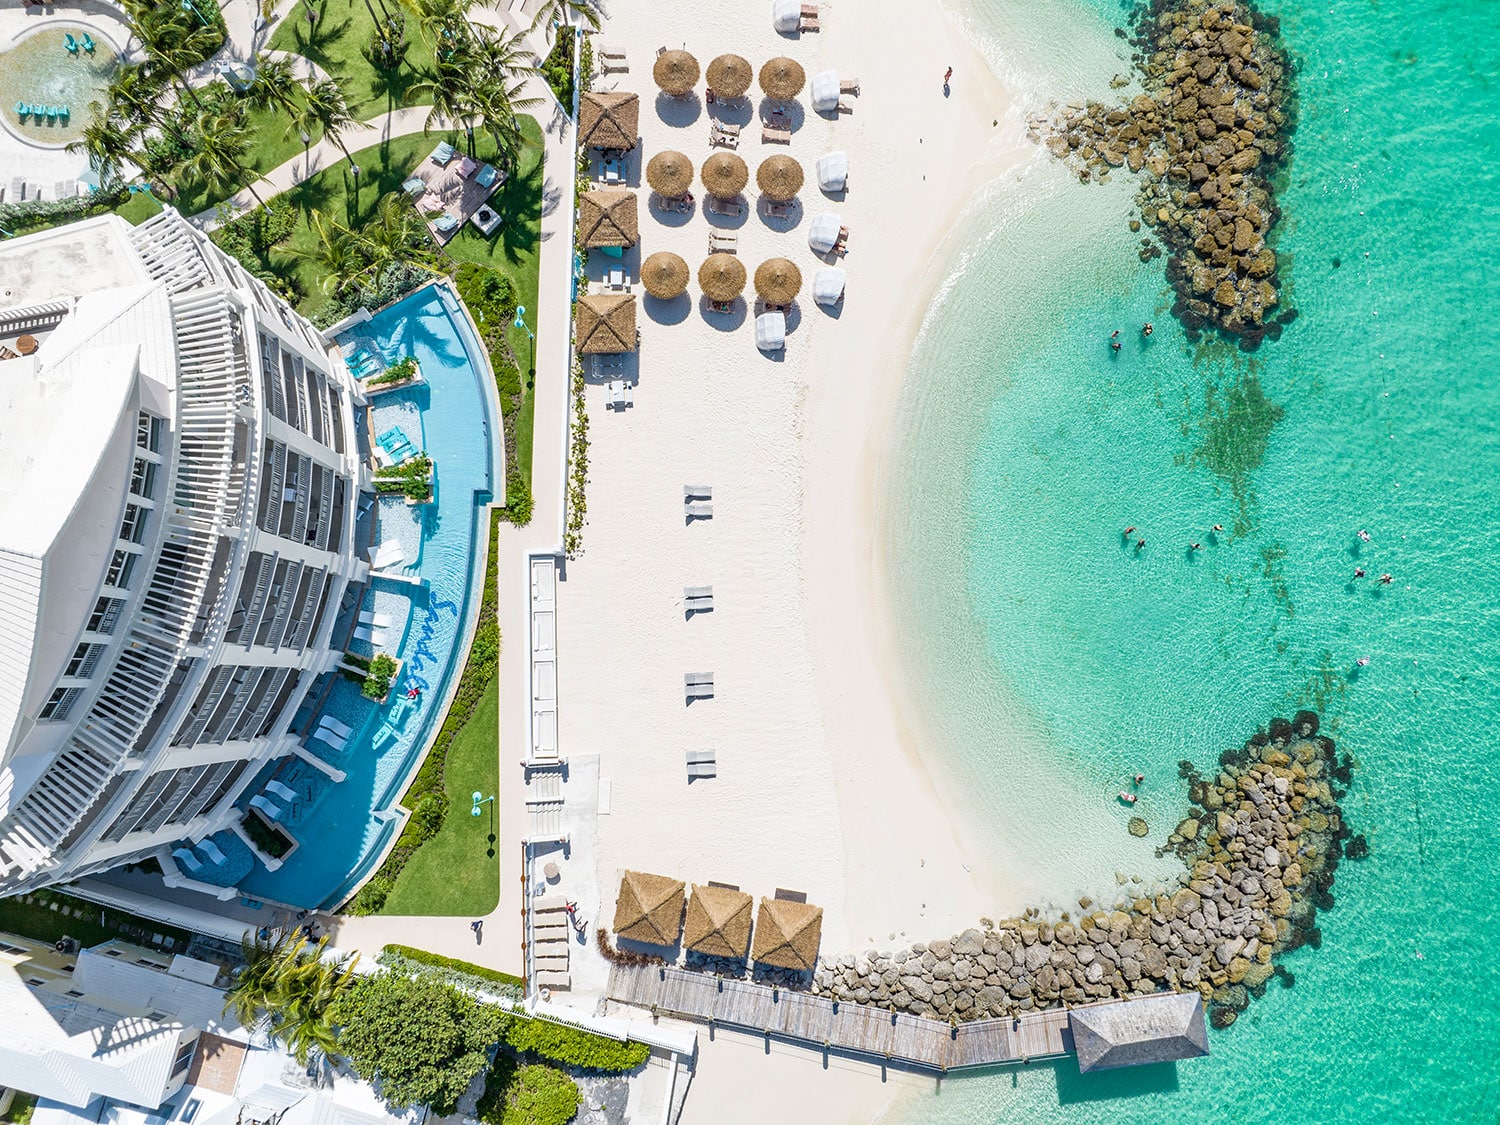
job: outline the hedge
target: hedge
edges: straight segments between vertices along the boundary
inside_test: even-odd
[[[519,1053],[529,1053],[559,1064],[606,1072],[620,1072],[633,1070],[645,1063],[650,1053],[649,1045],[635,1042],[621,1042],[548,1020],[515,1016],[505,1034],[505,1042]]]
[[[420,966],[443,970],[445,975],[449,974],[472,982],[474,987],[485,988],[493,984],[501,985],[506,989],[521,989],[524,995],[525,980],[521,977],[404,945],[391,944],[384,946],[378,963],[396,969],[403,968],[403,962],[409,962]],[[451,983],[466,983],[460,979]]]
[[[496,1060],[486,1079],[484,1092],[476,1106],[476,1117],[487,1125],[564,1125],[574,1118],[582,1102],[582,1094],[576,1082],[561,1070],[544,1065],[522,1065],[502,1053]]]

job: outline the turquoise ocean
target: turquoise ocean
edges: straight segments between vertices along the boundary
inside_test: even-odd
[[[1147,875],[1171,866],[1151,855],[1186,809],[1179,759],[1205,769],[1272,717],[1310,706],[1358,766],[1343,809],[1371,855],[1340,866],[1318,947],[1286,956],[1295,984],[1274,982],[1230,1030],[1211,1032],[1211,1058],[1084,1079],[1070,1060],[947,1080],[892,1110],[897,1125],[985,1122],[1500,1122],[1500,340],[1500,4],[1492,0],[1267,0],[1298,70],[1299,117],[1276,242],[1296,322],[1253,354],[1208,339],[1191,345],[1173,318],[1161,261],[1139,263],[1129,180],[1083,186],[1044,154],[967,218],[953,270],[915,345],[882,482],[882,533],[903,673],[910,682],[924,760],[972,848],[1051,887],[1063,909],[1082,891],[1114,893],[1119,868]],[[1105,0],[973,0],[968,20],[1000,75],[1046,100],[1109,96],[1109,75],[1129,72],[1125,6]],[[1148,775],[1139,809],[1153,828],[1145,844],[1128,839],[1115,794],[1135,771]],[[1121,543],[1128,525],[1149,542],[1138,556]]]

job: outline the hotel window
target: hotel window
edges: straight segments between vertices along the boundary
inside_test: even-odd
[[[154,498],[158,465],[154,462],[141,458],[136,458],[134,462],[130,487],[131,493],[149,500]]]
[[[65,677],[85,679],[91,677],[105,649],[105,645],[84,643],[77,647],[64,673]]]
[[[123,589],[128,589],[138,557],[135,553],[118,548],[115,552],[106,574],[105,585]]]
[[[154,453],[161,453],[161,439],[165,420],[146,411],[140,411],[138,419],[137,446]]]
[[[76,688],[57,688],[42,709],[38,719],[42,721],[65,721],[73,706],[82,694],[82,689]]]
[[[104,635],[112,634],[120,616],[124,603],[122,599],[102,597],[97,601],[87,626],[87,631]]]
[[[120,539],[139,545],[145,538],[146,516],[146,510],[135,504],[127,504],[125,510],[119,535]]]

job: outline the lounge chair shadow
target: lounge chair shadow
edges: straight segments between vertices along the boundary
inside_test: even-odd
[[[737,298],[732,302],[730,311],[726,313],[719,313],[712,310],[710,300],[706,296],[699,299],[700,315],[709,326],[726,333],[735,331],[744,325],[748,315],[748,306],[743,298]]]
[[[662,92],[657,95],[656,106],[658,115],[664,124],[673,128],[685,128],[697,122],[703,114],[704,107],[701,98],[694,92],[682,97],[674,97]]]
[[[820,188],[825,198],[835,202],[843,202],[847,196],[847,188],[842,188],[835,191]]]
[[[774,232],[784,234],[796,229],[801,223],[804,213],[804,209],[800,200],[795,198],[786,204],[787,212],[786,216],[774,216],[769,213],[768,206],[774,202],[762,194],[757,201],[757,211],[765,225]]]
[[[693,220],[697,211],[697,203],[691,203],[686,211],[679,210],[663,205],[666,201],[652,191],[648,203],[648,210],[659,224],[673,228],[679,228],[686,225]]]
[[[734,99],[717,98],[709,109],[710,116],[728,124],[736,124],[742,127],[750,123],[754,118],[754,107],[749,98],[742,96]]]
[[[831,319],[837,320],[841,318],[845,301],[841,300],[831,305],[824,304],[820,302],[814,302],[815,306],[826,316]]]
[[[684,292],[674,298],[664,300],[645,294],[642,299],[642,307],[648,317],[655,323],[669,326],[679,324],[686,320],[691,311],[693,300]]]
[[[799,101],[763,98],[758,107],[758,114],[762,121],[771,121],[771,110],[781,110],[780,121],[795,134],[805,123],[805,109]]]
[[[730,215],[709,209],[705,204],[703,215],[711,226],[728,230],[737,230],[743,227],[748,220],[750,208],[743,195],[738,195],[732,202],[737,202],[739,206],[738,214]]]

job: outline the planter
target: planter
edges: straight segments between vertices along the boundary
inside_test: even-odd
[[[368,377],[360,381],[361,388],[367,398],[389,391],[401,389],[422,383],[425,381],[418,363],[412,358],[410,374],[394,379],[389,378],[390,369]]]

